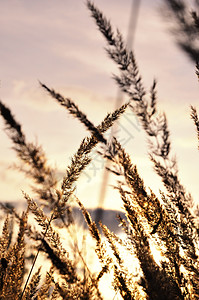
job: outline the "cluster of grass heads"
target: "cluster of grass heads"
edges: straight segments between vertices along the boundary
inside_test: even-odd
[[[199,230],[197,222],[198,208],[194,209],[192,197],[187,193],[178,176],[176,159],[171,156],[168,124],[165,114],[159,112],[157,104],[156,84],[155,80],[148,94],[145,88],[133,52],[127,50],[120,31],[114,31],[111,24],[94,4],[88,0],[87,5],[99,29],[107,41],[107,53],[118,66],[120,73],[114,77],[123,92],[127,94],[129,102],[107,115],[99,125],[95,126],[71,99],[66,98],[44,84],[40,84],[57,102],[63,106],[88,129],[90,135],[83,140],[68,166],[60,188],[59,188],[55,170],[49,167],[42,147],[28,142],[20,124],[16,120],[9,108],[0,101],[0,112],[5,122],[5,130],[13,143],[13,147],[22,164],[21,170],[34,181],[35,200],[24,193],[28,209],[20,215],[13,207],[1,203],[1,208],[6,214],[0,241],[0,299],[103,299],[99,284],[106,273],[112,276],[112,287],[121,299],[199,299],[199,265],[198,258]],[[74,194],[74,187],[80,175],[91,161],[91,151],[99,142],[103,145],[101,155],[111,162],[110,172],[119,178],[117,187],[126,215],[126,220],[118,215],[118,221],[126,235],[124,239],[112,232],[100,222],[101,231],[79,199]],[[148,137],[150,158],[154,165],[154,169],[161,178],[167,191],[157,197],[152,191],[148,191],[129,155],[114,136],[109,143],[103,135],[125,111],[128,106],[139,119]],[[95,243],[95,250],[101,266],[98,272],[93,272],[87,263],[83,252],[74,239],[72,251],[64,247],[60,231],[60,227],[73,235],[74,220],[71,209],[71,198],[78,204],[86,221],[88,229]],[[39,254],[49,261],[49,269],[44,275],[40,267],[36,267]],[[191,116],[194,121],[199,139],[199,121],[196,109],[191,106]],[[180,14],[180,1],[167,1]],[[192,25],[196,31],[199,21],[196,12],[191,15],[194,21]],[[36,228],[29,220],[33,214],[38,226]],[[154,256],[154,251],[159,254],[159,260]]]

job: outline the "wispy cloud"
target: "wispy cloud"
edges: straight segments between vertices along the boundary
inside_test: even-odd
[[[0,61],[1,97],[14,112],[18,120],[22,122],[29,138],[38,136],[39,143],[43,143],[51,162],[56,161],[59,169],[64,170],[67,160],[76,150],[81,139],[87,134],[84,128],[61,108],[39,86],[38,80],[40,80],[64,95],[73,99],[95,124],[99,123],[108,111],[112,111],[114,107],[117,89],[111,77],[113,72],[117,72],[114,65],[108,58],[104,50],[105,42],[97,30],[83,1],[59,0],[25,1],[12,0],[0,2],[1,17],[0,24],[1,47],[0,52]],[[144,80],[149,89],[154,77],[158,79],[158,93],[161,109],[167,113],[174,143],[174,153],[181,149],[183,153],[189,149],[190,165],[194,163],[192,154],[192,138],[190,138],[191,122],[189,116],[189,104],[198,105],[198,83],[194,73],[194,67],[175,45],[160,14],[156,1],[142,1],[135,38],[134,47],[136,57]],[[131,4],[130,0],[123,1],[119,0],[114,1],[96,0],[96,3],[120,30],[126,37]],[[134,158],[136,163],[145,162],[147,155],[146,144],[142,133],[134,132],[134,138],[128,146]],[[0,137],[3,144],[7,137],[0,131]],[[1,151],[2,155],[7,155],[7,146]],[[144,149],[140,158],[140,148]],[[129,126],[128,121],[124,126]]]

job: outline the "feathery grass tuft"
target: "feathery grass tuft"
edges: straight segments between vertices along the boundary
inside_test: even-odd
[[[107,115],[99,125],[95,126],[70,98],[66,98],[41,83],[42,87],[89,130],[90,135],[83,140],[68,165],[60,187],[56,177],[56,171],[48,166],[47,159],[42,147],[26,141],[25,134],[9,108],[0,100],[0,113],[5,123],[5,130],[13,143],[13,147],[22,164],[20,169],[33,180],[36,199],[24,194],[27,204],[27,210],[20,215],[13,207],[0,203],[0,207],[5,215],[0,242],[0,299],[17,300],[31,299],[35,300],[54,299],[104,299],[101,288],[103,279],[108,275],[115,293],[120,295],[120,299],[152,299],[178,300],[183,299],[199,300],[199,231],[197,222],[198,206],[195,215],[193,200],[181,183],[178,175],[176,159],[171,156],[170,133],[165,113],[160,112],[158,108],[157,83],[155,79],[148,94],[143,81],[134,53],[126,48],[124,40],[119,30],[114,30],[111,23],[91,1],[87,0],[87,7],[108,44],[106,49],[108,56],[118,65],[119,75],[114,75],[115,82],[129,98],[129,102]],[[110,231],[108,227],[101,223],[99,228],[82,202],[74,195],[75,187],[81,174],[92,161],[91,152],[98,143],[103,143],[102,152],[98,151],[103,158],[110,161],[109,171],[113,173],[116,179],[115,188],[118,192],[127,218],[117,217],[124,234],[119,236]],[[128,106],[137,117],[149,139],[149,157],[166,188],[166,193],[161,192],[158,197],[147,187],[131,157],[114,136],[109,144],[103,135],[125,112]],[[191,17],[187,15],[187,6],[184,1],[164,1],[174,14],[184,39],[180,41],[180,45],[192,58],[197,56],[196,40],[198,35],[198,14],[193,10]],[[86,251],[79,246],[81,240],[85,241],[85,230],[82,237],[72,209],[74,204],[78,205],[86,222],[88,230],[95,244],[94,249],[89,246],[89,257],[94,251],[101,265],[94,272],[85,255]],[[199,121],[196,108],[191,105],[191,117],[194,121],[199,142]],[[39,265],[33,274],[38,258],[44,259],[50,267],[45,275]],[[43,202],[48,209],[47,213],[43,208]],[[72,244],[69,248],[69,237]],[[186,42],[190,33],[189,43]],[[63,231],[66,239],[63,238]]]

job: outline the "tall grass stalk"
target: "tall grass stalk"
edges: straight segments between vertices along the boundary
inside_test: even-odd
[[[63,96],[43,83],[40,84],[48,93],[89,131],[90,135],[83,140],[68,165],[60,187],[55,170],[50,167],[44,151],[41,146],[27,141],[21,125],[7,106],[0,100],[0,113],[5,123],[5,130],[12,142],[13,147],[22,166],[20,170],[30,177],[34,183],[33,187],[34,199],[24,192],[24,197],[27,203],[27,210],[19,215],[15,208],[1,203],[1,209],[6,213],[0,241],[0,299],[35,299],[39,300],[50,299],[104,299],[100,284],[107,273],[111,278],[112,288],[119,299],[145,299],[156,300],[199,299],[199,251],[198,206],[194,209],[194,201],[181,182],[177,170],[177,162],[171,151],[170,131],[165,113],[161,113],[158,108],[157,85],[155,80],[148,93],[144,83],[133,51],[128,50],[119,30],[114,30],[110,22],[92,1],[87,0],[87,6],[99,30],[103,35],[107,43],[106,53],[118,65],[119,75],[114,75],[115,82],[128,97],[129,101],[105,117],[103,121],[97,126],[90,121],[73,100]],[[123,231],[123,236],[118,236],[101,222],[95,223],[82,201],[75,195],[75,187],[81,174],[92,161],[91,152],[101,142],[100,155],[110,162],[109,172],[113,173],[116,179],[115,188],[120,196],[126,218],[117,215],[118,223]],[[149,156],[155,171],[160,177],[166,189],[165,193],[161,192],[158,196],[146,187],[131,156],[114,136],[109,143],[104,134],[128,108],[137,116],[148,138],[149,146]],[[198,37],[198,19],[197,12],[193,11],[187,20],[188,9],[183,1],[164,1],[174,14],[184,38],[180,45],[187,54],[195,59],[197,50],[195,44]],[[79,246],[80,233],[73,215],[72,205],[78,206],[86,222],[88,230],[95,244],[94,249],[89,250],[95,252],[100,263],[100,268],[94,272]],[[49,269],[44,275],[40,266],[34,271],[40,255],[49,262]],[[199,141],[199,118],[196,108],[192,106],[190,114],[193,120]],[[65,246],[61,233],[62,229],[72,241],[71,249]],[[187,38],[188,32],[192,34],[188,45]],[[196,63],[196,74],[198,75],[198,64]],[[29,220],[34,216],[34,222]],[[158,257],[153,253],[158,253]]]

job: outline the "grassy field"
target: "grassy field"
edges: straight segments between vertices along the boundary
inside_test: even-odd
[[[1,203],[1,211],[4,222],[0,242],[0,299],[10,300],[29,299],[111,299],[163,299],[167,300],[182,299],[199,299],[198,253],[199,237],[198,222],[199,208],[180,181],[176,159],[171,152],[170,132],[166,115],[158,109],[157,84],[155,79],[148,93],[144,84],[133,52],[127,49],[121,33],[113,28],[110,22],[92,2],[87,1],[87,6],[99,30],[105,38],[107,44],[106,51],[108,55],[117,65],[119,72],[114,78],[121,91],[126,94],[128,100],[123,105],[107,115],[98,126],[93,124],[71,98],[62,95],[44,83],[40,83],[43,90],[83,125],[90,134],[80,142],[79,147],[71,159],[60,186],[55,169],[51,168],[42,147],[32,142],[28,142],[22,127],[10,109],[1,100],[0,105],[0,113],[5,123],[5,130],[11,140],[18,159],[21,163],[19,170],[32,180],[32,189],[33,197],[23,192],[27,205],[23,212],[19,213],[11,204]],[[116,179],[113,189],[117,191],[125,213],[115,213],[114,209],[106,212],[86,209],[76,194],[79,178],[92,161],[92,151],[99,145],[98,155],[108,163],[108,170]],[[108,140],[106,133],[126,112],[127,108],[137,117],[147,137],[149,156],[156,173],[162,180],[165,190],[157,195],[146,187],[131,156],[114,135]],[[179,26],[178,30],[184,33],[180,43],[181,48],[196,62],[198,55],[196,42],[199,25],[199,19],[195,10],[190,14],[184,2],[172,1],[165,1]],[[199,139],[199,121],[196,108],[191,105],[190,114]],[[199,74],[199,67],[196,63],[196,81]],[[118,223],[118,229],[113,221],[114,215]],[[84,219],[79,218],[80,214]]]

